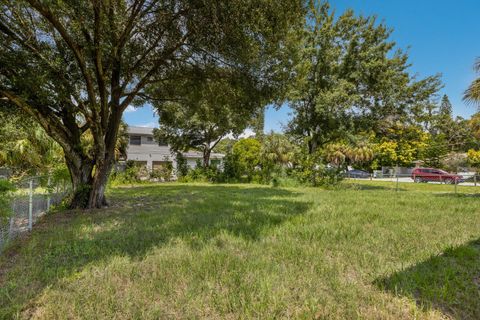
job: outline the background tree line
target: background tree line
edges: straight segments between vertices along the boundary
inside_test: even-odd
[[[121,120],[127,106],[153,105],[160,117],[160,127],[155,133],[156,139],[168,142],[176,154],[192,149],[203,153],[203,162],[194,176],[211,180],[268,182],[280,177],[295,177],[296,181],[315,184],[336,182],[339,172],[350,166],[371,170],[383,166],[411,165],[413,160],[424,160],[427,165],[438,166],[452,153],[468,153],[473,165],[480,135],[480,116],[464,119],[452,116],[452,106],[446,95],[438,102],[438,93],[442,86],[439,75],[418,79],[409,72],[408,54],[397,47],[391,39],[392,30],[374,17],[358,15],[349,10],[338,16],[325,1],[273,1],[269,0],[189,1],[174,0],[158,1],[134,0],[112,1],[82,1],[0,0],[0,129],[0,164],[18,172],[49,172],[63,157],[73,185],[70,207],[75,208],[101,207],[106,204],[105,187],[113,165],[125,148],[125,130]],[[279,106],[285,102],[292,108],[292,117],[283,134],[263,134],[264,109],[268,105]],[[221,174],[209,166],[209,156],[214,149],[226,153],[226,161]],[[478,103],[478,78],[465,93],[466,102]],[[258,132],[256,138],[227,141],[225,136],[236,137],[248,127]]]

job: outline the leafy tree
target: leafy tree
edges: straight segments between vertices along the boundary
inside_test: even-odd
[[[382,166],[411,166],[414,160],[422,159],[424,150],[427,146],[428,136],[422,129],[416,126],[405,126],[398,123],[387,131],[373,147],[375,156],[372,166],[374,168]]]
[[[271,57],[281,47],[285,34],[303,15],[302,1],[242,0],[220,1],[191,1],[177,0],[147,1],[143,0],[95,1],[0,0],[0,97],[34,118],[51,137],[62,147],[71,176],[74,192],[70,206],[74,208],[93,208],[107,205],[104,193],[108,175],[114,162],[116,142],[123,112],[131,104],[139,105],[153,100],[145,91],[146,87],[170,82],[174,79],[183,79],[192,67],[221,66],[238,71],[238,77],[268,81],[277,77],[276,60]],[[92,136],[93,148],[88,150],[82,143],[82,137],[88,130]],[[169,96],[159,94],[154,98],[168,100]]]
[[[465,90],[464,96],[464,100],[471,103],[478,104],[480,103],[480,77],[476,79],[475,79],[466,91]],[[480,58],[477,58],[477,59],[474,65],[474,70],[478,73],[480,74]]]
[[[474,150],[475,149],[470,149],[469,151],[468,149],[467,156],[468,162],[470,165],[478,170],[479,167],[480,169],[480,151]]]
[[[443,134],[431,135],[429,134],[425,149],[423,153],[423,159],[426,166],[430,167],[441,168],[441,160],[448,154],[449,150],[447,142]]]
[[[11,108],[5,106],[0,111],[0,166],[5,166],[12,170],[14,175],[19,176],[27,174],[42,174],[50,172],[56,167],[63,164],[63,154],[62,150],[58,144],[46,134],[44,130],[29,117]]]
[[[372,160],[374,156],[373,151],[370,145],[363,143],[355,145],[343,141],[339,142],[327,144],[324,148],[322,152],[324,160],[328,163],[332,164],[338,167],[341,167],[349,165],[361,165],[368,162]]]
[[[216,153],[226,154],[232,151],[233,146],[237,140],[232,138],[227,137],[227,138],[222,139],[213,149],[212,151]]]
[[[260,161],[261,175],[264,182],[269,182],[275,174],[280,175],[285,175],[287,169],[292,167],[295,160],[295,154],[299,151],[297,146],[291,142],[287,136],[283,134],[271,132],[271,133],[262,136],[261,141]]]
[[[442,98],[439,109],[439,114],[441,118],[446,118],[447,120],[452,118],[452,105],[450,101],[448,96],[445,93]]]
[[[264,110],[263,106],[267,97],[263,89],[255,82],[239,78],[236,73],[230,74],[220,69],[213,80],[198,75],[179,84],[177,80],[174,85],[177,96],[176,101],[160,102],[153,103],[159,115],[159,129],[154,129],[154,135],[157,141],[166,141],[174,152],[180,152],[192,149],[202,152],[203,156],[203,167],[209,167],[211,152],[222,139],[229,134],[237,135],[241,134],[257,115]],[[180,91],[177,86],[181,87]]]
[[[239,178],[245,175],[250,182],[257,168],[260,164],[260,159],[261,145],[260,141],[254,138],[245,138],[240,140],[234,144],[232,151],[233,158],[238,169]]]
[[[348,133],[372,129],[377,130],[377,125],[384,119],[402,120],[421,109],[430,101],[431,95],[437,91],[440,86],[438,77],[429,77],[418,81],[408,74],[408,56],[399,50],[393,51],[396,45],[388,40],[392,32],[382,23],[378,23],[374,17],[355,16],[351,10],[338,17],[330,11],[328,3],[319,4],[309,0],[309,10],[304,29],[298,36],[298,54],[293,58],[296,62],[294,72],[297,76],[292,85],[289,95],[290,104],[293,110],[293,118],[289,125],[289,133],[308,138],[308,152],[313,153],[321,146],[341,139]]]

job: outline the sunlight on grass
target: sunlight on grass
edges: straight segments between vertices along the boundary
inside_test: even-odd
[[[402,191],[396,192],[390,183],[368,182],[349,182],[337,191],[307,188],[276,188],[254,185],[171,184],[111,189],[109,196],[114,206],[106,210],[87,213],[61,213],[49,216],[37,226],[31,237],[10,248],[0,262],[0,318],[101,318],[105,319],[212,318],[369,318],[441,318],[447,316],[476,319],[480,317],[479,281],[480,267],[478,240],[480,236],[480,197],[450,195],[446,186],[402,184]]]

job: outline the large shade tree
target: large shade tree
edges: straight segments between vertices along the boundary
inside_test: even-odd
[[[289,125],[289,132],[307,140],[309,152],[314,153],[318,148],[343,138],[346,134],[366,130],[377,130],[378,124],[387,119],[396,121],[411,118],[410,114],[416,113],[429,103],[431,95],[437,91],[440,84],[437,77],[430,77],[418,81],[408,74],[408,55],[395,48],[395,43],[390,40],[391,30],[382,23],[377,22],[375,17],[355,16],[351,10],[337,17],[330,9],[328,4],[309,0],[309,9],[304,28],[298,35],[299,48],[294,69],[296,77],[292,84],[289,96],[290,104],[293,110],[293,118]]]
[[[215,1],[211,0],[188,1],[184,0],[120,0],[76,1],[20,0],[16,1],[0,0],[0,98],[5,99],[35,119],[62,148],[72,179],[74,193],[71,204],[72,208],[93,208],[107,205],[104,193],[107,179],[113,163],[118,132],[124,110],[130,105],[150,101],[144,93],[147,86],[182,78],[186,67],[209,65],[229,66],[233,70],[239,70],[239,78],[246,75],[261,80],[270,78],[276,60],[268,59],[279,47],[286,31],[302,14],[302,1],[246,0]],[[82,144],[82,136],[87,133],[92,135],[93,149]]]
[[[203,156],[203,167],[209,167],[211,152],[220,141],[229,134],[236,136],[240,135],[264,110],[263,105],[272,91],[271,85],[277,82],[258,83],[257,79],[246,77],[238,77],[237,73],[225,68],[203,72],[197,72],[189,78],[182,81],[174,81],[171,85],[168,96],[176,98],[169,101],[153,101],[159,117],[159,128],[154,130],[155,140],[166,142],[174,152],[183,152],[193,149],[201,152]],[[152,95],[156,96],[157,88],[152,88]],[[167,86],[162,86],[163,91]]]

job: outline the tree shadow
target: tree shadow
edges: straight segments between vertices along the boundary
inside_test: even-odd
[[[400,187],[397,190],[396,186],[385,186],[375,185],[361,184],[357,184],[353,183],[347,188],[358,190],[364,190],[368,191],[371,190],[376,191],[380,190],[397,191],[395,190],[402,191],[406,191],[408,190]]]
[[[452,192],[443,192],[441,193],[437,193],[433,194],[437,197],[452,198],[474,199],[480,199],[480,193],[466,193],[460,192],[456,193]]]
[[[478,239],[461,246],[447,249],[440,255],[434,256],[423,262],[393,274],[387,277],[377,279],[375,283],[378,287],[395,295],[408,297],[415,300],[418,306],[425,310],[436,309],[454,319],[480,319],[480,241]]]
[[[199,250],[223,232],[248,241],[257,241],[276,227],[288,220],[307,211],[311,203],[297,199],[299,194],[289,190],[263,187],[248,187],[213,185],[162,185],[115,189],[108,197],[113,205],[109,209],[86,212],[65,212],[47,216],[35,227],[30,239],[24,239],[21,247],[14,244],[7,254],[9,262],[0,260],[0,289],[0,302],[0,318],[5,315],[10,315],[22,309],[29,300],[36,296],[46,287],[51,286],[61,279],[81,270],[88,264],[107,260],[114,256],[127,256],[133,259],[142,259],[152,249],[164,246],[171,241],[180,239],[194,250]],[[36,286],[27,290],[22,286],[28,286],[28,281],[35,281]],[[26,271],[23,275],[25,283],[18,279],[21,270]],[[11,305],[3,298],[8,296]]]

